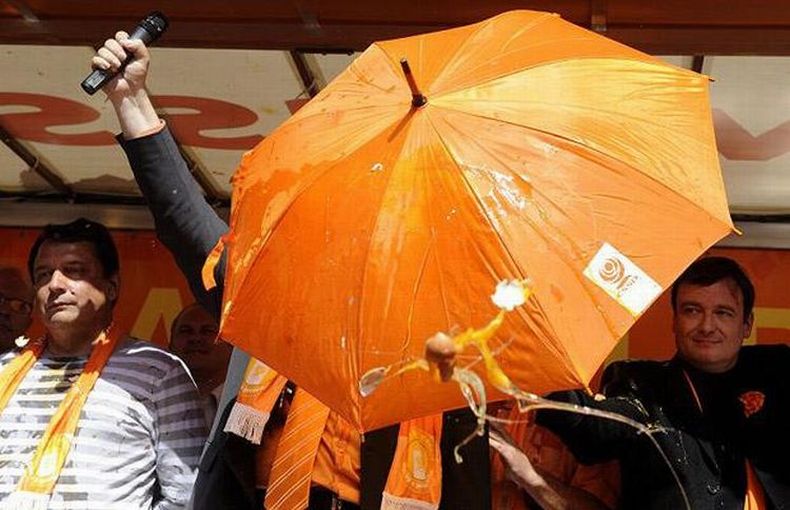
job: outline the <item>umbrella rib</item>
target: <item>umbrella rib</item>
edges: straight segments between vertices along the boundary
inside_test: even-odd
[[[615,156],[585,145],[574,139],[555,133],[532,126],[517,123],[503,119],[495,119],[481,114],[462,111],[460,113],[491,121],[510,125],[540,133],[552,138],[562,140],[583,150],[578,152],[583,158],[587,159],[586,152],[593,152],[602,156],[605,158],[613,160],[644,176],[670,192],[677,193],[665,183],[648,174],[641,172],[638,168],[627,162]],[[686,201],[703,210],[711,218],[717,221],[722,221],[707,209],[702,207],[690,198],[681,194],[681,198]],[[433,104],[431,108],[437,108],[445,111],[459,113],[459,111]]]
[[[449,71],[457,56],[462,53],[467,46],[472,43],[472,39],[482,30],[488,26],[488,23],[484,21],[480,23],[475,31],[468,36],[447,61],[448,62],[434,80],[434,83],[440,83]],[[543,15],[534,20],[523,29],[531,28],[554,18],[555,16],[549,13],[544,13]]]
[[[411,299],[410,302],[408,314],[407,329],[407,335],[402,343],[401,354],[402,361],[404,361],[403,356],[411,342],[412,338],[412,329],[415,304],[416,299]],[[430,253],[433,243],[431,243],[426,250],[421,263],[419,272],[413,288],[413,297],[417,294],[423,280],[424,273],[427,266],[428,257]]]
[[[308,111],[302,108],[291,117],[283,122],[281,126],[298,126],[303,123],[319,117],[327,117],[328,114],[335,113],[336,110],[325,112],[319,111],[301,114],[299,113]],[[380,109],[385,112],[389,112],[394,107],[404,105],[404,111],[407,105],[402,99],[386,103],[382,103],[363,105],[347,108],[343,108],[343,112],[351,112],[375,109]]]
[[[302,196],[311,189],[312,185],[328,173],[344,163],[344,159],[329,165],[322,171],[317,173],[308,181],[303,183],[287,205],[283,209],[268,230],[266,241],[256,248],[253,265],[260,259],[259,254],[264,249],[267,244],[269,239],[273,237],[291,209]],[[376,138],[375,136],[359,146],[356,150],[360,150]],[[357,320],[357,331],[361,333],[361,318],[358,313]],[[367,271],[367,263],[364,271],[361,286],[364,287]],[[252,270],[252,266],[246,272],[244,278]],[[391,128],[397,121],[393,121],[387,129]],[[242,202],[234,200],[234,204]],[[371,251],[368,244],[367,252]],[[271,151],[276,150],[272,146]],[[354,362],[353,357],[350,362]]]
[[[576,366],[574,358],[566,349],[544,341],[543,345],[561,355],[558,358],[566,360],[566,368],[572,369],[571,373],[574,374],[580,373]],[[529,223],[533,231],[542,238],[549,246],[556,243],[542,231],[528,216],[524,216],[525,221]],[[590,300],[594,301],[592,293],[590,289],[586,284],[587,282],[582,278],[580,272],[572,271],[573,276],[579,283],[579,285],[587,295]],[[617,336],[615,327],[613,323],[602,311],[598,310],[601,319],[611,333],[613,337]],[[475,143],[479,150],[483,151],[490,155],[493,159],[499,159],[492,153],[473,139],[473,143]],[[552,230],[559,236],[565,238],[570,245],[576,246],[572,240],[563,235],[561,229],[553,228]],[[563,256],[563,251],[557,251],[558,256],[562,257],[563,261],[568,267],[573,267],[567,257]],[[468,180],[464,177],[465,184],[469,187],[479,204],[479,199],[475,193],[471,189],[471,185]],[[443,139],[439,136],[440,139],[445,146],[445,150],[449,150]],[[668,189],[663,183],[653,180],[666,189]],[[490,225],[490,221],[487,215],[483,214],[486,220]],[[538,301],[537,306],[542,310],[544,310]],[[541,194],[540,189],[534,191]],[[500,243],[504,245],[500,235]],[[545,198],[550,201],[549,197]],[[547,226],[552,224],[546,223]],[[633,168],[628,164],[629,168]],[[504,165],[505,169],[508,166]],[[577,252],[581,251],[577,249]]]
[[[554,109],[572,110],[586,112],[594,112],[606,117],[618,119],[626,118],[641,122],[654,127],[664,128],[664,124],[649,118],[641,117],[624,113],[614,113],[600,108],[596,108],[586,105],[576,105],[561,103],[552,103],[544,101],[532,101],[518,99],[517,104],[534,104],[548,106]],[[489,79],[474,85],[475,89],[493,81],[517,74],[529,69],[540,66],[549,65],[576,60],[593,59],[626,60],[643,61],[635,58],[623,57],[599,57],[593,56],[581,57],[577,56],[551,62],[550,64],[544,63],[537,63],[532,66],[524,67]],[[541,131],[539,128],[535,128],[521,124],[517,124],[501,119],[492,118],[482,114],[463,111],[462,113],[478,117],[525,127]],[[504,100],[476,98],[474,103],[490,103],[505,104]],[[446,96],[469,87],[465,86],[443,92],[439,97]],[[703,142],[698,142],[688,134],[683,136],[697,145],[703,145]],[[434,107],[440,108],[450,111],[456,111],[439,105],[433,104]],[[676,67],[674,71],[689,73],[689,71]],[[653,64],[665,67],[673,67],[666,63]],[[665,131],[671,130],[665,127]],[[563,138],[561,135],[555,135]],[[628,97],[634,94],[629,94]]]
[[[386,93],[390,93],[390,88],[382,86],[375,80],[371,80],[358,70],[359,67],[358,60],[364,57],[360,56],[352,61],[347,68],[347,71],[352,74],[355,81],[351,81],[345,86],[352,85],[357,85],[362,82],[367,86],[372,87],[380,92]],[[350,107],[344,106],[343,111],[351,112],[359,110],[378,108],[382,109],[386,111],[390,109],[404,104],[403,98],[396,95],[390,97],[391,101],[385,102],[380,101],[373,104],[369,104]],[[311,111],[306,105],[284,121],[282,125],[293,124],[297,124],[316,117],[325,116],[333,112]],[[337,89],[341,87],[336,83],[337,77],[330,85],[320,91],[316,97],[311,99],[309,103],[320,102],[330,93],[339,93]],[[392,69],[395,74],[399,76],[400,69],[393,66]],[[377,51],[384,53],[383,49],[374,43]],[[358,94],[363,96],[370,93]],[[348,90],[355,90],[351,88]]]
[[[507,254],[513,266],[520,269],[515,259],[502,238],[498,231],[491,222],[489,217],[482,212],[485,210],[479,197],[461,168],[453,157],[448,145],[437,128],[429,115],[428,121],[450,160],[455,164],[458,170],[464,184],[474,198],[483,217],[484,217],[487,224],[491,227],[491,231],[496,235],[500,245]],[[519,275],[523,278],[523,274]]]
[[[508,256],[513,266],[518,269],[521,278],[525,277],[522,269],[517,262],[515,258],[508,248],[499,231],[495,228],[487,214],[480,198],[464,173],[462,169],[458,168],[462,181],[476,202],[481,215],[489,226],[491,230],[496,236],[502,249]],[[578,373],[576,366],[572,358],[566,350],[542,340],[540,341],[550,350],[554,351],[558,358],[563,360],[566,369],[572,375]],[[433,121],[429,115],[429,122],[437,137],[451,161],[456,162],[454,159],[447,143],[440,133]],[[533,223],[533,231],[538,232],[548,243],[549,241]],[[545,317],[545,312],[540,303],[536,303],[538,307]],[[604,321],[609,329],[612,330],[611,325],[604,316]],[[589,293],[584,285],[581,286]]]
[[[596,34],[591,34],[587,31],[582,31],[578,35],[555,37],[551,39],[545,39],[522,46],[517,49],[497,52],[497,59],[506,60],[508,56],[514,53],[537,52],[540,48],[554,46],[557,41],[567,44],[575,41],[579,42],[578,47],[584,47],[587,41],[602,37]],[[633,53],[633,55],[621,55],[616,57],[612,56],[608,57],[623,60],[634,60],[646,62],[660,63],[684,73],[698,74],[687,69],[666,63],[657,58],[612,40],[608,40],[608,43]],[[510,36],[507,43],[502,45],[502,49],[506,48],[512,40],[516,39],[520,34],[531,30],[538,25],[557,20],[564,21],[561,17],[551,13],[545,13]],[[481,82],[477,82],[476,86],[529,69],[549,63],[544,61],[539,61],[490,78]],[[433,82],[438,83],[446,74],[455,57],[470,43],[472,39],[482,27],[469,36],[453,55],[443,70]],[[465,67],[465,74],[475,75],[477,70],[491,66],[491,61],[488,59],[473,68]],[[551,63],[582,58],[607,58],[606,55],[578,55],[567,58],[557,59],[549,62]],[[463,88],[464,86],[444,91],[440,94],[450,93]]]
[[[444,279],[444,275],[442,271],[437,271],[443,309],[445,317],[445,322],[448,329],[451,327],[451,317],[449,307],[446,298],[446,283]],[[432,235],[432,239],[435,239],[435,235],[437,223],[435,219],[433,208],[428,208],[428,213],[429,211]],[[440,250],[436,249],[434,251],[438,267],[442,267],[442,263]],[[447,150],[442,141],[446,154]],[[449,158],[452,162],[452,158],[447,154]],[[432,128],[436,129],[431,122]]]
[[[362,274],[362,279],[360,283],[360,306],[357,315],[357,334],[360,336],[358,345],[362,345],[361,338],[363,331],[363,321],[362,317],[363,307],[367,305],[364,299],[365,293],[362,291],[365,289],[368,279],[370,260],[371,246],[375,238],[374,233],[378,230],[379,216],[373,227],[366,246],[363,258],[365,262]],[[379,203],[375,210],[380,210],[389,184],[393,177],[395,166],[392,172],[387,172],[386,181],[381,188],[384,190],[379,197]],[[365,366],[360,358],[360,366]],[[397,161],[397,157],[393,157],[393,160]],[[407,345],[411,338],[407,338]],[[359,355],[361,359],[362,353],[361,351]],[[401,350],[401,355],[405,351]]]
[[[470,85],[466,84],[438,92],[436,97],[449,94],[472,87],[478,87],[499,79],[505,78],[528,70],[556,63],[586,58],[606,58],[593,56],[586,57],[578,56],[574,56],[550,61],[539,61],[532,64],[506,71]],[[469,68],[464,72],[473,76],[475,71],[488,67],[491,63],[487,61],[473,68]],[[519,50],[510,50],[504,53],[498,55],[504,57],[512,53],[523,51],[523,49]],[[542,43],[529,47],[532,49],[547,45],[549,43]],[[619,60],[629,59],[627,57],[610,57]],[[581,41],[587,40],[579,36],[577,39]],[[640,60],[635,58],[632,60]],[[566,41],[569,39],[562,39]]]
[[[606,117],[619,119],[624,118],[641,122],[651,126],[662,128],[664,124],[650,118],[622,113],[615,114],[614,112],[608,111],[601,108],[594,108],[589,106],[566,104],[564,105],[553,105],[554,107],[568,110],[572,110],[594,112]],[[635,91],[627,95],[620,101],[629,99],[635,95]],[[694,142],[697,141],[689,135],[683,135],[681,132],[681,136]],[[650,88],[664,88],[662,87],[654,86]],[[670,131],[670,128],[665,128],[664,131]],[[696,143],[701,144],[701,142]]]

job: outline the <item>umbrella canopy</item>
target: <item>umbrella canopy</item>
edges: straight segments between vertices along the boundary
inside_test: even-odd
[[[422,356],[425,340],[433,334],[483,326],[497,313],[490,296],[500,280],[528,279],[532,293],[524,306],[507,315],[491,345],[502,368],[519,387],[536,393],[585,386],[619,339],[647,307],[693,259],[732,230],[712,129],[707,77],[672,66],[543,12],[515,11],[466,27],[374,44],[321,93],[245,156],[234,177],[229,253],[221,336],[288,376],[363,431],[465,404],[456,386],[438,383],[426,372],[410,372],[388,381],[365,399],[359,394],[359,378],[371,368],[406,362]],[[406,58],[414,75],[412,88],[400,62]]]

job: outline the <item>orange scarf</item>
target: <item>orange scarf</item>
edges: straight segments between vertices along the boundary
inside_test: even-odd
[[[82,409],[88,396],[106,363],[113,352],[118,339],[121,335],[109,328],[97,338],[82,373],[67,392],[40,439],[31,461],[27,466],[16,490],[6,503],[11,508],[44,509],[48,507],[50,496],[59,477],[71,447]],[[40,357],[46,346],[46,340],[40,339],[29,343],[16,358],[11,361],[0,373],[0,413],[4,409],[29,371]]]
[[[383,494],[381,510],[437,510],[441,497],[442,468],[440,447],[443,419],[441,414],[405,421],[400,424],[396,451]]]
[[[251,358],[247,365],[237,399],[226,422],[224,430],[244,438],[254,444],[259,445],[262,439],[264,428],[270,417],[271,412],[286,383],[287,379],[255,358]]]
[[[442,426],[442,414],[403,422],[400,426],[396,451],[385,489],[382,509],[417,510],[433,510],[437,508],[441,495],[441,457],[440,446]],[[287,379],[258,360],[251,358],[247,366],[237,400],[229,416],[224,430],[240,436],[255,444],[260,444],[264,427]]]

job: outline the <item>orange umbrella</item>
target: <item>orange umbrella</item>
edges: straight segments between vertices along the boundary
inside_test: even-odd
[[[708,78],[667,64],[546,13],[517,10],[462,28],[373,44],[327,88],[245,156],[234,178],[228,265],[221,336],[283,373],[364,431],[465,404],[455,385],[437,383],[427,372],[409,372],[386,382],[367,398],[360,396],[359,378],[371,368],[407,362],[423,355],[425,339],[440,331],[451,332],[486,324],[497,311],[489,296],[501,280],[529,279],[532,293],[524,306],[507,315],[491,346],[502,368],[519,387],[536,393],[584,386],[631,324],[694,258],[733,229],[719,168],[709,106]]]

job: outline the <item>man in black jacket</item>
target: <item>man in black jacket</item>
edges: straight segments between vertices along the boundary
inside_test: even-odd
[[[539,413],[538,421],[558,433],[582,462],[598,462],[615,458],[621,462],[622,484],[621,508],[646,509],[681,509],[686,507],[672,470],[676,473],[693,509],[743,510],[747,497],[766,502],[758,508],[790,509],[790,438],[790,347],[783,345],[741,347],[753,326],[754,287],[736,261],[721,256],[699,259],[682,274],[672,288],[673,326],[677,349],[676,357],[666,362],[638,361],[614,363],[604,374],[605,400],[598,401],[581,392],[555,393],[554,398],[619,413],[659,429],[652,435],[667,457],[645,436],[624,425],[588,417],[546,411]]]
[[[119,68],[125,50],[133,55],[133,61],[104,88],[118,115],[123,133],[119,140],[127,154],[138,184],[154,216],[158,237],[172,253],[186,277],[197,300],[217,318],[220,310],[224,269],[224,255],[214,272],[219,286],[209,292],[203,288],[200,275],[204,260],[227,227],[204,200],[164,123],[158,117],[144,87],[150,56],[141,41],[127,41],[126,34],[118,33],[115,39],[107,41],[91,62],[98,68]],[[204,455],[195,488],[194,503],[196,509],[228,509],[261,508],[260,501],[256,501],[254,446],[233,434],[221,432],[228,413],[226,409],[216,436]],[[452,451],[476,426],[475,417],[468,411],[445,413],[442,437],[442,495],[440,508],[456,510],[484,510],[490,507],[489,451],[487,437],[479,438],[463,448],[465,463],[455,463]],[[399,428],[395,426],[366,434],[361,446],[358,501],[344,501],[326,488],[314,485],[309,508],[380,509],[382,494],[395,451]]]

